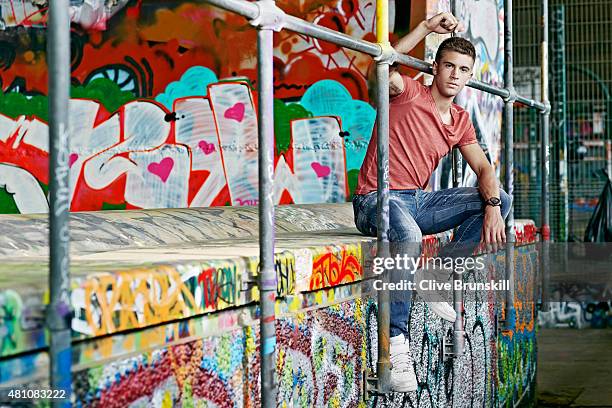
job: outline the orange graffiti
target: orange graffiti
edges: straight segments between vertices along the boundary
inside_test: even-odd
[[[313,261],[313,269],[309,286],[310,290],[313,290],[336,285],[353,282],[361,278],[363,270],[362,269],[360,249],[355,250],[351,250],[344,247],[341,251],[331,248],[323,254],[317,257]]]
[[[202,308],[196,304],[194,297],[189,289],[182,281],[177,271],[169,267],[160,267],[153,270],[124,271],[113,274],[92,277],[83,283],[86,320],[93,332],[94,336],[112,333],[123,330],[142,327],[162,322],[194,315],[202,312]]]

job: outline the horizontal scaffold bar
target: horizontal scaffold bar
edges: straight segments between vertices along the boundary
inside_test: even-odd
[[[283,18],[282,26],[289,30],[338,45],[376,57],[380,57],[384,53],[380,45],[363,40],[354,38],[350,36],[312,23],[287,14]],[[547,106],[541,102],[517,95],[512,95],[508,89],[502,88],[477,80],[470,80],[466,86],[499,96],[505,99],[514,97],[514,101],[544,112],[548,110]],[[249,2],[245,0],[203,0],[208,3],[243,16],[250,20],[257,18],[260,10],[256,2]],[[419,59],[404,54],[396,54],[395,58],[398,63],[425,73],[432,74],[431,64]]]

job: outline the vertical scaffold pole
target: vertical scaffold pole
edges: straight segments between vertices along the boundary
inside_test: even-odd
[[[462,171],[463,169],[462,161],[462,157],[459,149],[455,147],[452,151],[451,158],[452,162],[451,166],[453,187],[459,187],[462,181],[463,177]],[[450,9],[451,13],[457,17],[456,8],[456,0],[450,0]],[[455,37],[455,32],[451,32],[451,37]]]
[[[569,201],[568,178],[567,101],[567,72],[565,38],[565,5],[561,4],[553,6],[551,16],[552,25],[551,30],[553,37],[551,43],[551,51],[550,61],[553,86],[551,90],[555,109],[551,112],[553,127],[552,135],[553,145],[557,146],[557,153],[556,174],[558,178],[560,197],[561,210],[557,219],[553,220],[556,226],[555,231],[556,241],[567,242],[569,234]]]
[[[452,148],[451,159],[452,161],[451,166],[453,187],[459,187],[461,183],[463,178],[462,170],[462,158],[458,148]],[[450,0],[450,10],[453,15],[457,18],[456,5],[456,0]],[[455,37],[455,32],[451,32],[451,37]]]
[[[506,192],[513,198],[514,184],[513,170],[514,168],[513,122],[514,108],[514,97],[515,93],[513,83],[513,45],[512,32],[513,26],[512,17],[512,0],[504,0],[504,36],[505,40],[504,49],[505,62],[504,80],[506,89],[510,90],[510,97],[505,100],[504,113],[504,137],[503,141],[504,151],[504,162],[505,170],[504,185]],[[505,274],[506,278],[510,284],[509,288],[506,292],[505,317],[504,321],[506,326],[513,326],[513,318],[512,314],[514,302],[514,244],[515,240],[514,221],[514,206],[512,203],[506,222],[505,269]]]
[[[542,308],[547,311],[548,299],[549,261],[550,224],[549,199],[550,143],[550,103],[548,93],[548,73],[549,75],[548,63],[548,0],[542,0],[542,33],[541,56],[541,97],[546,109],[542,114],[542,138],[541,161],[542,184],[541,185],[541,221],[542,253],[540,258],[543,283],[542,295],[543,301]]]
[[[275,308],[277,284],[274,263],[274,254],[275,238],[274,223],[275,217],[273,183],[274,167],[274,123],[273,52],[273,29],[264,25],[258,28],[257,42],[258,54],[258,103],[259,109],[258,124],[259,138],[258,142],[259,148],[259,200],[260,298],[261,313],[260,320],[261,386],[261,397],[262,407],[267,408],[276,407],[275,358],[276,339],[275,330]],[[274,7],[274,0],[262,0],[260,11],[265,7]]]
[[[70,406],[71,382],[71,319],[69,253],[70,238],[69,227],[70,194],[69,181],[69,159],[68,111],[70,82],[70,33],[69,0],[55,0],[50,3],[48,26],[49,31],[47,49],[48,57],[50,162],[49,167],[50,179],[49,183],[50,195],[49,230],[50,260],[50,274],[49,278],[50,300],[46,314],[46,319],[50,341],[49,346],[50,368],[50,388],[57,390],[65,390],[66,400],[53,400],[53,406]]]
[[[379,61],[376,66],[377,128],[377,213],[377,257],[389,256],[388,232],[389,228],[389,63],[384,61]],[[381,289],[378,293],[378,356],[377,367],[378,389],[382,394],[390,391],[390,362],[389,357],[390,337],[390,313],[389,292]],[[388,0],[377,0],[376,19],[376,26],[377,42],[383,46],[389,46],[388,17]]]
[[[455,289],[453,284],[453,306],[457,314],[457,317],[453,325],[453,333],[452,352],[454,357],[458,357],[464,354],[465,347],[465,331],[463,317],[464,313],[464,294],[462,289]],[[457,147],[452,149],[451,158],[452,180],[454,188],[460,187],[463,179],[463,166],[461,153]],[[456,0],[451,0],[450,5],[450,12],[457,17]],[[453,270],[453,282],[463,279],[461,275]],[[451,32],[451,37],[455,37],[455,32]],[[456,232],[457,228],[453,231]]]
[[[465,330],[463,317],[464,315],[464,294],[462,289],[455,289],[453,284],[453,307],[457,314],[456,319],[453,324],[452,356],[456,358],[462,356],[465,350]],[[452,162],[452,167],[453,187],[459,187],[463,178],[462,171],[462,159],[461,154],[458,148],[453,148],[451,156]],[[453,271],[453,282],[458,281],[462,281],[463,277],[455,271]]]

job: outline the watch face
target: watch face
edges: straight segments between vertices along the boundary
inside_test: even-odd
[[[495,197],[492,197],[487,200],[487,204],[494,205],[499,205],[501,201],[499,198]]]

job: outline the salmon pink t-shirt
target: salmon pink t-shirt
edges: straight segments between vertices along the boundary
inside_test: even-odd
[[[451,105],[452,125],[447,125],[443,123],[434,101],[430,88],[402,74],[404,89],[402,93],[390,99],[389,116],[389,167],[390,189],[396,190],[425,188],[433,172],[441,159],[455,146],[459,147],[477,142],[475,131],[468,113],[456,104]],[[355,194],[365,194],[377,189],[377,134],[375,126],[359,175]]]

